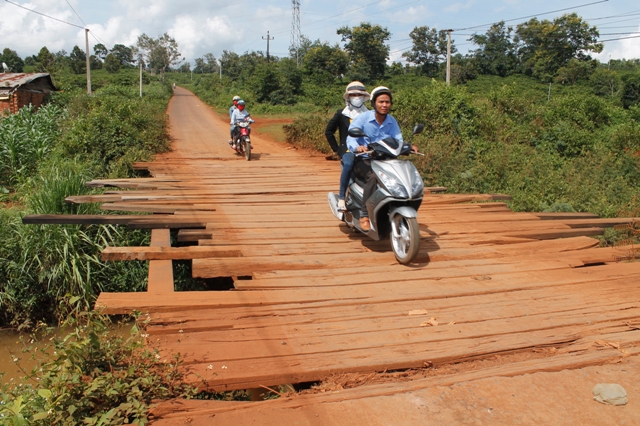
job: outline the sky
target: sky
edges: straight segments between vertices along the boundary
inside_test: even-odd
[[[16,51],[23,58],[37,53],[44,46],[54,53],[63,50],[70,52],[76,44],[85,50],[85,27],[90,29],[89,45],[92,52],[94,44],[101,43],[108,47],[118,44],[133,46],[141,33],[155,38],[167,33],[174,38],[185,61],[194,65],[194,59],[211,52],[218,59],[224,49],[238,53],[267,50],[267,35],[269,35],[269,54],[281,57],[288,56],[292,29],[292,0],[90,0],[1,0],[0,5],[0,49],[7,47]],[[452,37],[460,54],[477,47],[467,40],[473,33],[484,34],[491,24],[503,20],[509,25],[515,26],[534,17],[551,20],[564,14],[574,12],[599,30],[605,47],[602,53],[592,55],[600,60],[640,58],[640,3],[636,0],[498,0],[488,1],[474,0],[450,1],[420,0],[300,0],[300,34],[311,40],[342,44],[336,30],[343,26],[356,26],[363,22],[381,25],[390,31],[390,61],[403,61],[402,54],[413,46],[408,34],[416,27],[425,26],[438,29],[453,29]]]

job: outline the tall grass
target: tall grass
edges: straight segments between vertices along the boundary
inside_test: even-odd
[[[0,235],[4,236],[0,249],[0,325],[30,326],[42,319],[49,321],[63,318],[66,314],[60,301],[68,294],[77,297],[84,308],[90,308],[101,291],[143,291],[146,287],[148,270],[145,262],[101,262],[99,256],[105,246],[149,245],[149,233],[144,231],[131,231],[114,226],[94,225],[85,226],[23,225],[21,219],[25,214],[101,214],[98,204],[70,204],[65,202],[67,196],[96,193],[96,189],[86,188],[85,183],[91,179],[134,176],[131,163],[151,158],[155,153],[168,150],[165,109],[171,93],[169,86],[154,83],[146,87],[147,96],[141,100],[135,88],[111,86],[98,90],[90,97],[79,91],[67,93],[62,97],[64,108],[50,105],[35,112],[26,108],[15,116],[3,118],[0,130],[15,154],[6,156],[8,166],[2,169],[4,181],[13,190],[12,199],[14,207],[0,209]]]
[[[36,112],[31,106],[20,109],[17,114],[0,117],[0,185],[15,186],[33,173],[40,162],[47,158],[59,137],[60,133],[58,121],[63,114],[63,110],[54,105],[47,105]]]

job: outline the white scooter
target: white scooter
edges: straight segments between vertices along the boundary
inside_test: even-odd
[[[397,260],[402,264],[407,264],[414,260],[419,250],[420,235],[417,219],[417,213],[422,201],[424,190],[424,184],[419,172],[411,161],[398,159],[399,155],[420,154],[412,150],[410,142],[401,142],[393,138],[386,139],[368,144],[369,151],[360,155],[369,154],[372,168],[377,180],[377,189],[366,202],[366,207],[370,221],[370,231],[363,231],[360,227],[359,222],[362,203],[364,182],[353,178],[345,194],[346,212],[338,211],[338,196],[332,192],[328,193],[328,202],[335,217],[344,222],[350,227],[363,233],[375,240],[379,240],[389,235],[393,252]],[[360,128],[349,129],[349,135],[353,137],[368,137]],[[413,128],[412,136],[422,132],[424,125],[418,124]]]

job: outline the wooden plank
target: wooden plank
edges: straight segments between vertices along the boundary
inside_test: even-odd
[[[158,294],[163,295],[174,292],[174,286],[172,260],[151,260],[149,263],[149,271],[147,293],[152,294]],[[171,243],[170,236],[170,231],[167,229],[153,229],[151,232],[151,247],[170,247]]]
[[[101,258],[104,261],[123,261],[136,260],[140,261],[151,260],[184,260],[201,258],[228,257],[238,257],[242,256],[241,250],[237,249],[234,250],[222,249],[210,246],[172,247],[136,247],[130,246],[128,247],[107,247],[102,251]]]

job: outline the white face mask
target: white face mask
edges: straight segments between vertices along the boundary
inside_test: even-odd
[[[349,102],[352,106],[356,108],[360,108],[363,105],[364,101],[364,96],[350,96],[349,98]]]

